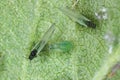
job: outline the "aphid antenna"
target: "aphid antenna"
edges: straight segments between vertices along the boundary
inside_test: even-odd
[[[68,40],[74,43],[78,43],[79,41],[80,40],[70,39],[72,40]],[[77,46],[84,46],[82,45],[74,45]]]
[[[28,58],[24,56],[23,55],[24,58],[30,61],[31,64],[31,60]]]
[[[34,71],[34,68],[30,74],[31,76],[30,75],[30,80],[32,80],[32,77],[31,77]],[[31,65],[32,65],[32,64],[31,63]]]
[[[27,57],[23,56],[25,59],[29,59]]]
[[[25,57],[26,56],[22,56],[26,59],[29,60],[29,58]]]
[[[23,56],[26,60],[30,61],[31,66],[32,65],[31,60],[28,58],[24,56]]]
[[[115,75],[118,70],[119,68],[120,70],[120,62],[117,62],[111,69],[110,73],[108,73],[107,78],[108,79],[110,79]]]
[[[83,46],[85,45],[81,45],[73,43],[74,48]]]

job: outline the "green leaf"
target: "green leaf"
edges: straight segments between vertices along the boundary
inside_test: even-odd
[[[120,61],[119,56],[120,58],[120,33],[119,35],[120,29],[119,24],[120,18],[120,11],[119,9],[120,5],[120,1],[118,0],[80,0],[74,8],[76,11],[82,14],[96,23],[96,29],[87,28],[80,25],[76,23],[67,16],[62,13],[58,8],[60,8],[68,6],[72,8],[73,3],[74,4],[75,0],[1,0],[0,3],[0,59],[0,80],[56,80],[101,80],[106,78],[108,73],[109,73],[111,68],[119,61]],[[67,52],[65,53],[53,51],[47,52],[42,52],[41,51],[40,56],[38,56],[30,62],[28,58],[29,55],[31,50],[34,46],[35,43],[40,40],[49,27],[52,23],[56,23],[56,29],[54,34],[49,41],[49,43],[53,43],[62,41],[66,40],[67,41],[71,41],[74,43],[75,47],[69,53]],[[113,45],[114,48],[112,53],[110,55],[108,52],[108,46],[105,44],[107,43],[104,38],[104,36],[109,29],[112,33],[113,33],[117,40],[117,44]],[[95,14],[95,12],[99,10],[99,9],[104,6],[108,9],[108,19],[106,20],[100,20],[96,19]],[[120,72],[119,69],[116,73],[117,74],[110,79],[112,80],[119,80],[120,76]]]

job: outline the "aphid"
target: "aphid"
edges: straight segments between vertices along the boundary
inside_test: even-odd
[[[43,36],[41,40],[34,46],[29,56],[30,61],[31,60],[38,55],[38,53],[42,52],[41,51],[45,46],[48,41],[52,35],[55,29],[54,24],[52,24],[50,28],[48,30]]]
[[[73,47],[73,46],[72,42],[68,41],[64,41],[55,43],[49,45],[49,50],[55,50],[63,52],[69,52]]]
[[[61,11],[66,15],[72,19],[76,22],[83,26],[88,27],[96,28],[96,23],[95,25],[92,21],[81,14],[79,14],[73,11],[68,8],[60,8]]]
[[[113,67],[111,71],[108,75],[108,79],[109,78],[113,77],[118,70],[119,68],[120,70],[120,62],[115,65]]]

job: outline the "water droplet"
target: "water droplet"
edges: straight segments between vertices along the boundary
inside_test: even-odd
[[[101,8],[96,12],[95,13],[96,18],[97,16],[97,19],[101,20],[105,20],[108,19],[107,8],[103,7]]]
[[[106,44],[108,47],[108,53],[112,53],[113,49],[113,45],[115,41],[115,37],[111,31],[108,31],[104,36],[105,42],[106,40]]]

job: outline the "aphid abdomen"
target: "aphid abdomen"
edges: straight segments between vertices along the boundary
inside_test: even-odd
[[[71,42],[67,41],[62,41],[64,42],[60,42],[53,44],[50,45],[49,48],[51,51],[52,49],[57,50],[63,52],[67,52],[71,50],[73,48],[73,44]]]

